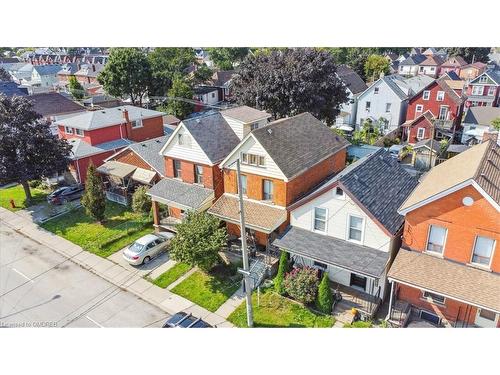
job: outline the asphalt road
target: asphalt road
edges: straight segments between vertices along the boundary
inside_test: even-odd
[[[166,312],[113,285],[105,280],[73,263],[49,248],[30,239],[0,223],[0,327],[160,327],[169,316]]]

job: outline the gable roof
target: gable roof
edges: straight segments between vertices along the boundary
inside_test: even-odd
[[[134,143],[127,147],[139,156],[162,176],[166,175],[165,174],[165,165],[163,156],[160,153],[161,148],[162,148],[168,139],[170,135],[165,135],[165,136],[154,138],[147,141]],[[123,152],[124,150],[120,151]]]
[[[184,126],[195,140],[211,162],[215,164],[224,159],[238,144],[241,141],[220,113],[216,112],[204,116],[200,116],[195,118],[183,120],[179,126]]]
[[[368,88],[368,87],[361,77],[353,70],[346,65],[339,65],[337,68],[337,74],[346,86],[354,95],[364,91]]]
[[[436,55],[429,55],[424,61],[419,64],[419,65],[424,66],[437,66],[442,65],[444,61],[440,56]]]
[[[37,65],[33,66],[33,70],[35,70],[40,76],[49,75],[54,75],[58,73],[61,69],[61,65],[57,64],[51,64],[47,65]]]
[[[235,70],[228,70],[224,71],[217,71],[212,75],[211,82],[214,86],[224,86],[226,83],[232,79],[236,72]]]
[[[498,205],[500,202],[500,170],[498,166],[500,165],[500,155],[499,146],[491,140],[475,146],[432,168],[428,173],[424,175],[420,183],[409,197],[404,201],[399,210],[402,215],[412,210],[448,194],[453,191],[474,182]]]
[[[461,56],[453,56],[448,59],[448,60],[444,62],[443,66],[446,67],[460,67],[468,64],[467,63]]]
[[[123,148],[129,145],[134,142],[127,139],[120,139],[102,143],[96,145],[92,145],[84,141],[80,138],[72,138],[67,140],[72,147],[72,155],[69,157],[72,159],[78,159],[96,154],[102,153],[107,151],[111,151]]]
[[[127,110],[129,119],[131,121],[156,117],[164,115],[163,111],[161,112],[128,105],[116,107],[96,110],[73,116],[60,120],[55,123],[57,125],[62,125],[77,128],[84,130],[91,130],[125,123],[123,111]]]
[[[277,120],[263,127],[254,130],[250,133],[261,145],[283,173],[287,179],[291,179],[323,160],[349,145],[348,141],[332,132],[333,131],[311,114],[307,112],[288,118]]]
[[[433,141],[430,139],[424,139],[419,141],[413,145],[413,149],[424,148],[424,147],[430,150],[431,148],[431,142],[432,144],[432,148],[436,154],[440,152],[440,146],[439,142],[435,140]]]
[[[408,96],[406,92],[401,88],[405,86],[405,85],[404,81],[402,77],[398,75],[394,75],[390,76],[385,76],[380,79],[381,80],[386,83],[389,88],[398,96],[401,101],[408,99]],[[371,85],[370,88],[375,86],[376,85]]]
[[[323,194],[337,185],[341,186],[352,199],[390,235],[394,235],[404,222],[404,218],[397,211],[402,202],[406,199],[417,185],[419,180],[412,176],[392,157],[388,151],[382,148],[368,155],[352,164],[323,184],[315,188],[307,195],[292,205],[292,210]]]
[[[480,125],[491,126],[491,121],[496,118],[500,117],[500,107],[484,106],[479,106],[477,107],[470,107],[467,111],[463,123],[470,124],[475,124]]]
[[[440,77],[440,78],[436,80],[436,82],[439,86],[450,98],[455,104],[460,105],[464,100],[462,97],[458,95],[454,89],[448,84],[446,78],[444,77]]]
[[[408,65],[409,66],[418,65],[420,64],[427,59],[427,56],[420,54],[414,54],[416,55],[411,55],[399,64],[402,66]]]
[[[498,85],[500,85],[500,73],[497,72],[497,71],[490,69],[477,76],[473,81],[472,79],[471,83],[477,83],[477,82],[481,76],[486,75]]]
[[[440,77],[445,76],[449,76],[447,77],[451,80],[461,80],[461,79],[457,74],[455,71],[451,70],[451,71],[446,72]]]
[[[422,118],[426,120],[432,125],[433,121],[435,118],[433,114],[430,110],[426,110],[426,111],[414,119],[409,120],[405,122],[402,126],[407,126],[411,127],[414,124],[420,121]]]
[[[62,95],[56,92],[50,92],[48,93],[43,93],[31,95],[29,98],[33,103],[33,108],[35,111],[43,116],[51,116],[55,115],[68,113],[82,111],[86,111],[86,108],[82,106]]]
[[[221,113],[223,115],[235,119],[244,123],[251,123],[260,120],[264,118],[269,118],[272,116],[268,113],[248,106],[243,105],[223,110]]]

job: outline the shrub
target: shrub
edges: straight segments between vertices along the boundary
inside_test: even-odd
[[[279,265],[277,274],[274,280],[274,284],[275,290],[278,294],[283,295],[285,294],[284,281],[288,266],[289,255],[286,251],[282,251],[280,257]]]
[[[319,286],[317,299],[316,302],[316,306],[318,310],[326,314],[330,314],[332,309],[333,301],[333,295],[329,283],[328,273],[324,272],[321,282]]]
[[[29,182],[29,186],[32,188],[38,188],[42,186],[42,181],[40,180],[33,180]]]
[[[81,202],[82,206],[84,207],[87,214],[95,220],[101,222],[105,217],[106,200],[101,178],[99,174],[98,174],[94,165],[90,164],[88,168],[87,175],[85,191],[82,197]]]
[[[284,283],[284,287],[287,294],[296,300],[305,304],[311,303],[315,300],[318,288],[318,277],[317,270],[309,267],[297,268],[287,274]]]
[[[139,213],[149,213],[151,210],[152,204],[150,196],[147,195],[148,187],[146,186],[139,186],[135,191],[132,196],[132,208],[134,212]]]

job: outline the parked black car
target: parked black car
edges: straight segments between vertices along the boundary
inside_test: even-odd
[[[183,312],[179,312],[174,315],[166,321],[162,327],[163,328],[214,328],[200,318],[197,318],[190,314]]]
[[[74,185],[72,186],[67,186],[59,188],[47,196],[47,202],[50,204],[63,204],[70,201],[78,199],[83,195],[84,191],[84,187],[81,185]]]

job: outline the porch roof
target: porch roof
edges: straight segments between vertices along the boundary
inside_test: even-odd
[[[374,278],[378,278],[383,274],[390,257],[389,253],[364,246],[329,236],[316,233],[300,228],[290,226],[282,235],[273,242],[273,245],[294,254],[342,268]]]
[[[214,191],[197,184],[191,184],[171,178],[163,178],[151,188],[149,190],[147,194],[151,196],[154,200],[183,210],[187,210],[191,209],[196,210],[202,209],[209,202],[214,198]]]
[[[494,273],[444,259],[420,252],[401,249],[395,259],[388,274],[389,279],[453,299],[491,310],[500,313],[500,276]]]
[[[287,212],[285,208],[246,199],[243,200],[245,219],[245,223],[248,228],[261,232],[270,233],[287,220]],[[239,212],[240,212],[238,198],[226,193],[220,197],[207,212],[223,220],[234,223],[240,223]]]
[[[102,165],[97,168],[97,171],[101,173],[122,178],[130,176],[138,168],[135,166],[115,161],[108,161]]]

